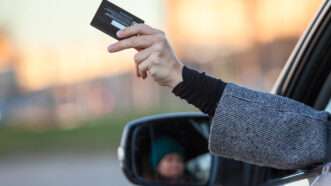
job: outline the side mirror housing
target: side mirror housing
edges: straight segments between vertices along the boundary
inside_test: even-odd
[[[120,161],[122,170],[127,178],[133,183],[139,185],[184,185],[201,186],[208,185],[211,179],[213,161],[217,159],[211,155],[208,150],[208,139],[210,126],[210,122],[208,116],[200,113],[173,113],[142,118],[128,123],[125,127],[123,132],[120,146],[118,149],[118,157]]]

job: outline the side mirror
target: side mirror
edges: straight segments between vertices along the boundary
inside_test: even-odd
[[[128,123],[123,132],[120,146],[118,150],[118,157],[121,163],[122,170],[128,179],[133,183],[139,185],[187,185],[185,186],[194,185],[201,186],[208,185],[211,178],[212,168],[214,157],[209,154],[208,145],[208,139],[210,126],[210,122],[208,116],[200,113],[175,113],[142,118]]]

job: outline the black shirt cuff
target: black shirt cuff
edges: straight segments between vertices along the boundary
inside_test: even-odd
[[[221,80],[207,75],[203,72],[201,73],[188,67],[184,66],[182,74],[183,76],[183,81],[176,86],[172,91],[175,95],[185,100],[190,104],[195,106],[203,112],[208,114],[211,117],[213,117],[218,103],[221,97],[225,87],[226,83]]]

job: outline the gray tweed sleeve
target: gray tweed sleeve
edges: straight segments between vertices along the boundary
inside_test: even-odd
[[[214,154],[220,156],[263,166],[281,169],[295,169],[322,162],[325,159],[327,134],[326,131],[326,123],[328,119],[329,113],[324,111],[318,111],[297,101],[288,98],[252,90],[232,83],[228,83],[225,88],[222,96],[219,101],[215,114],[212,120],[211,133],[209,139],[209,150]]]

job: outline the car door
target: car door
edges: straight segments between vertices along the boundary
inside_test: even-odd
[[[291,98],[304,103],[319,110],[331,111],[331,106],[330,102],[331,94],[331,75],[330,77],[331,66],[331,1],[325,1],[318,14],[297,45],[273,89],[272,93]],[[309,185],[316,176],[321,170],[319,166],[310,166],[294,172],[294,173],[281,178],[267,180],[263,185]],[[271,171],[281,173],[281,170],[270,170]]]

